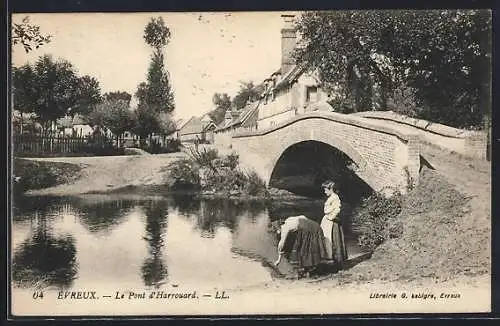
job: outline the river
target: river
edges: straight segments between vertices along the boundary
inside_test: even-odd
[[[288,216],[303,214],[318,221],[322,218],[323,201],[303,200],[289,202],[277,201],[270,206],[254,202],[239,202],[231,200],[203,200],[185,196],[122,195],[90,195],[66,197],[31,196],[14,199],[11,246],[13,292],[17,288],[37,286],[55,289],[71,289],[94,288],[100,284],[122,288],[158,288],[166,284],[174,286],[223,287],[246,286],[270,281],[278,277],[285,277],[293,274],[293,269],[285,260],[277,269],[270,266],[277,257],[277,238],[270,228],[271,221]],[[347,227],[346,238],[349,254],[359,253],[356,238]]]

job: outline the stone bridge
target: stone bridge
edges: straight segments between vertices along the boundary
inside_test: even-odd
[[[313,141],[326,144],[343,152],[355,163],[355,173],[375,191],[382,191],[387,188],[398,189],[405,194],[410,184],[415,186],[418,182],[420,165],[419,136],[396,126],[388,126],[382,122],[352,115],[347,115],[331,112],[313,112],[297,116],[292,119],[268,129],[236,133],[232,137],[232,147],[240,156],[240,164],[245,168],[253,169],[269,184],[274,169],[282,154],[290,147],[296,144],[307,141]]]

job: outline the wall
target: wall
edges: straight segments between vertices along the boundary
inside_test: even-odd
[[[398,126],[412,131],[418,134],[423,141],[443,149],[455,152],[467,157],[482,159],[486,159],[487,145],[487,136],[486,132],[472,131],[454,128],[452,127],[419,119],[410,118],[390,111],[380,112],[375,111],[371,112],[360,112],[353,115],[384,122],[388,125]]]
[[[223,131],[218,131],[214,133],[214,144],[216,147],[221,149],[230,148],[231,146],[232,138],[231,140],[232,134],[232,130],[228,129]]]

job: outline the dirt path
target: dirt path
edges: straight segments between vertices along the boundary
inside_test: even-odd
[[[37,195],[49,194],[58,195],[74,195],[86,193],[92,191],[108,191],[134,185],[159,185],[163,183],[163,174],[162,169],[170,163],[181,158],[187,157],[185,153],[172,153],[170,154],[123,156],[89,157],[70,157],[48,158],[33,158],[30,160],[72,163],[82,167],[81,176],[78,180],[71,184],[65,184],[50,188],[31,191],[30,194]]]

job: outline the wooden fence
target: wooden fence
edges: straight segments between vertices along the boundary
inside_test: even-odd
[[[15,155],[30,155],[81,154],[90,154],[96,150],[110,149],[114,147],[113,142],[108,138],[104,136],[66,136],[44,135],[28,135],[13,135],[13,150]]]

